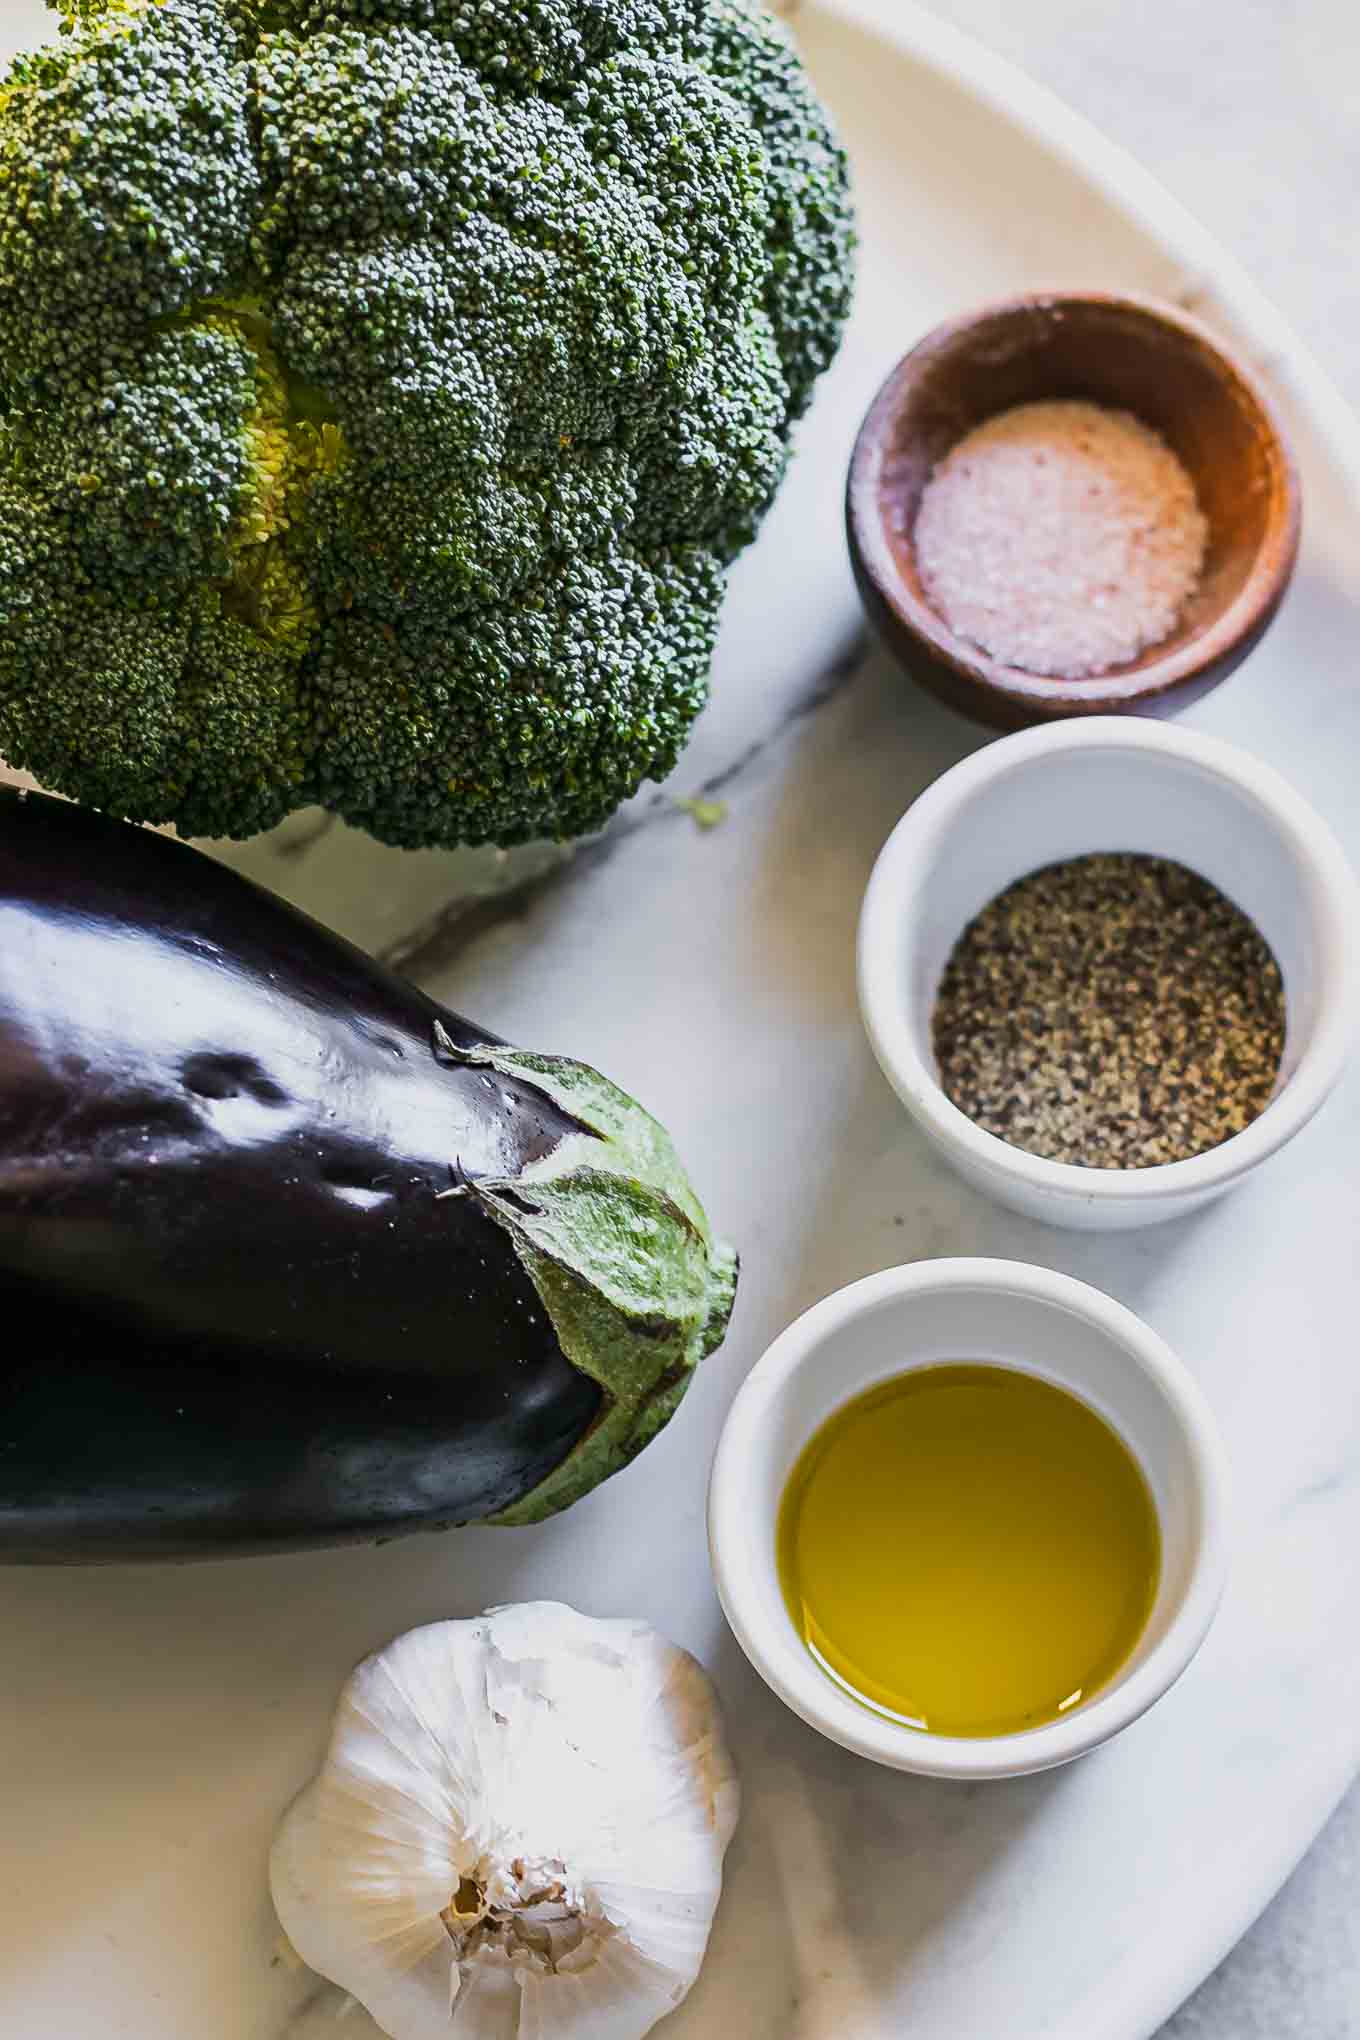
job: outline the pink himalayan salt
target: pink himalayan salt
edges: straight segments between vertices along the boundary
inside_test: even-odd
[[[991,418],[962,438],[936,468],[921,497],[913,543],[925,593],[948,627],[1002,663],[1036,674],[1086,678],[1125,663],[1171,634],[1202,570],[1208,529],[1187,470],[1159,435],[1131,414],[1080,400],[1026,403]]]

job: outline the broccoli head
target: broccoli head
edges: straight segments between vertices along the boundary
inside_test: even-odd
[[[516,841],[590,831],[642,782],[669,771],[704,700],[726,566],[752,536],[780,481],[792,427],[835,348],[848,306],[852,235],[845,159],[781,27],[751,0],[62,0],[63,36],[0,82],[0,753],[77,799],[194,834],[249,835],[314,800],[398,846]]]

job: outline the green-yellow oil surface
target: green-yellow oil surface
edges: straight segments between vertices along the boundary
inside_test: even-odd
[[[1056,1719],[1106,1685],[1131,1654],[1145,1625],[1160,1578],[1160,1539],[1154,1503],[1141,1470],[1112,1427],[1074,1395],[1027,1374],[987,1365],[947,1364],[906,1373],[854,1399],[825,1422],[801,1455],[785,1491],[778,1526],[778,1564],[787,1607],[810,1651],[831,1677],[873,1708],[918,1729],[956,1737],[1021,1732]]]

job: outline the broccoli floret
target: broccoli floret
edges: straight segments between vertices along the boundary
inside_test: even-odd
[[[0,480],[0,679],[24,689],[21,749],[5,743],[10,756],[45,781],[102,808],[204,834],[249,833],[271,826],[294,809],[309,766],[307,720],[300,703],[299,662],[262,632],[226,613],[218,590],[173,583],[162,601],[148,582],[131,604],[112,575],[89,572],[76,552],[52,538],[52,521],[26,492]],[[8,710],[0,701],[0,729],[7,728]]]
[[[252,97],[247,49],[220,0],[172,0],[172,4],[124,2],[115,12],[76,32],[54,50],[17,61],[0,116],[0,373],[17,398],[59,410],[78,396],[92,366],[144,338],[151,322],[224,287],[246,267],[252,223],[265,199],[251,134]]]
[[[703,700],[722,588],[720,567],[710,551],[692,548],[644,563],[623,550],[562,562],[557,572],[525,589],[516,603],[483,607],[451,621],[440,611],[408,607],[398,624],[379,625],[357,614],[329,625],[320,656],[320,799],[387,841],[410,847],[453,840],[512,844],[543,833],[540,818],[546,808],[562,837],[598,828],[624,789],[670,770]],[[475,666],[479,685],[470,690],[461,676]]]
[[[835,348],[849,303],[852,233],[845,160],[784,33],[756,0],[130,0],[67,0],[60,43],[17,63],[0,89],[0,753],[77,799],[196,833],[248,835],[315,801],[397,845],[510,842],[593,830],[642,782],[669,772],[704,701],[727,563],[751,538],[783,475],[792,424]]]

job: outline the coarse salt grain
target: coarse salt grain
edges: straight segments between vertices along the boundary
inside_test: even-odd
[[[1123,664],[1170,635],[1202,571],[1208,528],[1188,472],[1159,435],[1131,414],[1082,401],[1060,400],[1022,404],[986,421],[959,441],[935,470],[923,492],[914,528],[914,549],[926,596],[955,635],[968,639],[1001,663],[1035,674],[1085,678]]]

